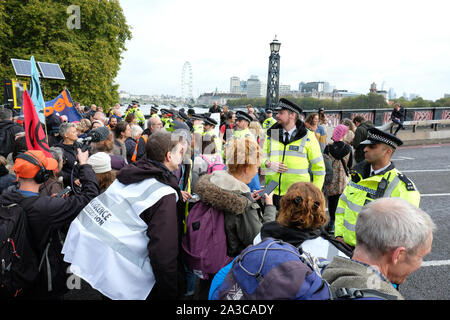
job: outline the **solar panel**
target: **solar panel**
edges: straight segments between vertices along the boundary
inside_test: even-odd
[[[65,80],[65,77],[59,65],[58,64],[41,62],[37,62],[41,71],[43,78]]]
[[[30,77],[31,75],[31,65],[30,60],[12,59],[11,59],[15,72],[17,76],[23,76]]]

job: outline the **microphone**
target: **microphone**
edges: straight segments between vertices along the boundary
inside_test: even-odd
[[[83,152],[87,150],[88,149],[91,142],[100,142],[105,140],[109,137],[110,131],[108,127],[104,126],[93,129],[88,133],[86,138],[81,138],[76,141],[81,144],[82,144],[82,148],[81,148]]]

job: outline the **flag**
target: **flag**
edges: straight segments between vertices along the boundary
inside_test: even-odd
[[[82,118],[78,111],[74,108],[70,93],[67,89],[65,89],[54,99],[50,101],[45,102],[44,113],[46,117],[56,112],[61,116],[66,114],[69,122],[79,122]]]
[[[39,74],[36,65],[35,60],[33,55],[30,60],[31,66],[31,74],[30,89],[30,93],[29,93],[35,107],[39,120],[43,123],[45,123],[45,119],[44,112],[45,103],[44,99],[40,85]]]
[[[52,157],[51,153],[50,153],[48,144],[46,140],[46,136],[39,118],[33,103],[27,91],[24,91],[23,98],[23,109],[25,128],[25,133],[27,145],[28,150],[40,150],[44,152],[47,157]]]

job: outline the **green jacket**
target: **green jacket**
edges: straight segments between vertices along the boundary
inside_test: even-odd
[[[341,236],[348,245],[356,246],[356,237],[355,228],[358,215],[364,205],[378,198],[385,197],[396,197],[405,199],[417,207],[419,207],[420,201],[420,195],[413,183],[392,164],[382,172],[376,175],[369,177],[370,173],[370,165],[364,161],[355,166],[351,171],[351,179],[340,198],[335,215],[335,236]]]

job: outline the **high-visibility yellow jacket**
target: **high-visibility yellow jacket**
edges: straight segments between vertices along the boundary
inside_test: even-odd
[[[262,128],[265,130],[269,129],[271,127],[276,123],[277,123],[277,120],[276,120],[272,117],[265,119],[263,123],[262,124]]]
[[[198,125],[193,125],[193,133],[196,134],[200,134],[203,136],[207,135],[207,134],[213,137],[215,143],[216,149],[216,153],[219,153],[219,155],[222,151],[222,140],[218,137],[215,134],[213,129],[212,129],[208,131],[204,131],[204,129],[203,124],[196,124]]]
[[[311,169],[313,177],[313,183],[320,189],[322,189],[325,177],[325,165],[319,144],[313,132],[306,129],[302,121],[296,121],[297,132],[286,145],[283,141],[283,133],[281,125],[277,123],[268,130],[263,149],[263,161],[261,167],[265,176],[265,181],[266,185],[273,180],[279,184],[275,191],[275,195],[283,196],[291,185],[297,182],[311,182],[311,177],[308,170],[311,164]],[[271,162],[283,162],[289,169],[283,173],[274,172],[264,164],[267,160]]]
[[[417,207],[419,207],[420,201],[420,195],[413,183],[392,164],[382,172],[376,175],[370,176],[370,164],[363,161],[351,169],[351,179],[340,198],[335,215],[335,236],[343,237],[344,241],[351,246],[355,246],[356,242],[356,237],[355,228],[358,215],[364,205],[378,198],[385,197],[397,197],[405,199]]]
[[[125,119],[127,115],[131,113],[134,113],[136,116],[137,123],[140,125],[143,125],[145,121],[145,118],[141,110],[140,109],[135,107],[136,108],[130,108],[125,114]]]

